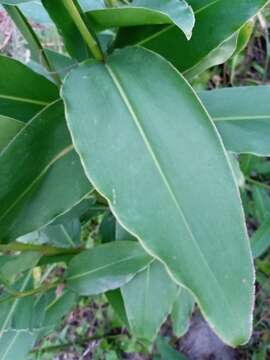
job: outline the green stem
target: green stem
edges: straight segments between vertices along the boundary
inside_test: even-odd
[[[82,346],[87,343],[93,341],[101,340],[105,338],[108,339],[112,339],[125,335],[123,334],[113,334],[110,333],[106,334],[89,337],[84,338],[76,342],[70,342],[48,347],[40,348],[42,349],[38,348],[32,350],[31,353],[35,353],[54,352],[61,351],[74,346]]]
[[[82,36],[84,40],[88,46],[95,59],[99,61],[103,61],[104,57],[102,52],[98,43],[94,37],[90,32],[81,15],[77,7],[74,3],[73,0],[62,0],[64,5],[66,8],[69,14],[73,20]]]
[[[22,298],[26,297],[31,296],[42,293],[47,292],[47,291],[57,287],[59,285],[63,283],[63,281],[58,281],[53,283],[44,285],[27,291],[17,292],[12,292],[12,294],[0,300],[0,305],[6,302],[8,302],[14,300],[18,298]]]
[[[45,256],[61,255],[74,254],[80,253],[83,249],[83,248],[67,248],[56,247],[45,245],[39,245],[27,244],[15,242],[11,242],[10,244],[0,244],[0,252],[10,252],[8,251],[17,252],[38,252]]]
[[[270,185],[265,184],[261,182],[255,180],[249,177],[246,177],[246,181],[250,183],[263,188],[269,191],[270,191]]]
[[[17,6],[7,5],[3,5],[5,9],[27,42],[31,51],[33,59],[45,67],[57,85],[60,86],[61,82],[60,78],[55,71],[48,58],[36,34],[26,18],[21,11]]]

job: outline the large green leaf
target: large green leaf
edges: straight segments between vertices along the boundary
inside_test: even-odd
[[[178,289],[177,285],[170,278],[163,264],[158,261],[154,261],[149,264],[146,269],[140,272],[130,281],[122,287],[121,291],[123,298],[127,315],[132,333],[139,338],[145,339],[152,342],[157,335],[161,325],[166,319],[171,310],[177,295]]]
[[[0,155],[0,241],[11,241],[19,236],[35,230],[51,222],[54,218],[70,209],[88,194],[91,187],[82,169],[79,158],[73,149],[66,126],[62,101],[57,101],[45,109],[30,121],[9,145],[4,149]]]
[[[164,24],[173,24],[183,31],[188,39],[191,37],[193,26],[195,21],[193,12],[190,6],[187,4],[185,0],[135,0],[129,5],[112,8],[96,9],[87,13],[94,24],[99,26],[102,28],[109,28],[141,25]]]
[[[107,198],[113,212],[121,224],[137,237],[146,250],[166,264],[173,279],[191,289],[205,316],[218,334],[227,342],[235,345],[247,341],[250,335],[253,304],[253,267],[239,194],[228,159],[216,130],[191,88],[182,77],[168,62],[157,55],[141,48],[128,48],[109,57],[106,65],[91,61],[80,66],[69,74],[65,81],[62,93],[65,102],[67,122],[72,135],[74,145],[80,155],[86,174],[101,194]]]
[[[83,252],[73,258],[69,265],[66,277],[67,277],[67,285],[73,290],[77,292],[81,295],[93,295],[118,288],[133,278],[137,272],[145,268],[152,260],[150,256],[148,256],[139,244],[135,242],[122,241],[105,244]]]
[[[0,115],[3,115],[14,118],[18,120],[27,121],[49,104],[57,99],[59,96],[57,87],[52,83],[42,76],[36,73],[18,61],[4,56],[0,56]]]
[[[24,125],[24,123],[15,119],[0,115],[0,152],[22,128]]]
[[[176,66],[181,72],[185,72],[189,76],[194,75],[195,70],[199,72],[205,69],[205,61],[210,62],[210,66],[217,63],[218,58],[224,55],[220,51],[219,47],[226,42],[251,18],[269,1],[267,0],[220,0],[216,1],[208,0],[189,0],[188,2],[192,7],[195,13],[196,22],[191,40],[188,41],[182,32],[174,25],[162,26],[158,29],[154,27],[137,27],[123,30],[118,34],[118,38],[115,44],[117,47],[121,47],[132,44],[136,44],[147,48],[161,54]],[[217,58],[214,62],[209,60],[209,54]],[[226,49],[224,60],[228,59],[228,49]],[[224,51],[224,47],[221,51]],[[197,70],[195,68],[199,66]]]
[[[258,155],[270,155],[270,105],[269,101],[270,91],[270,86],[251,86],[249,87],[241,87],[221,89],[210,91],[204,91],[199,93],[200,98],[213,119],[221,135],[226,148],[231,151],[238,153],[252,153]]]

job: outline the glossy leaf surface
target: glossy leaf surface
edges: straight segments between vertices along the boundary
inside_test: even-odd
[[[67,119],[75,147],[80,155],[86,174],[101,194],[107,198],[113,212],[121,224],[137,237],[148,252],[166,264],[171,275],[179,284],[183,284],[191,290],[208,320],[223,339],[232,344],[239,344],[248,340],[251,328],[251,316],[253,305],[253,265],[239,195],[229,162],[215,128],[192,90],[179,73],[166,61],[154,53],[138,48],[129,48],[114,54],[105,65],[93,61],[80,66],[67,77],[62,93],[65,103]]]
[[[141,25],[164,24],[168,24],[173,23],[184,32],[187,38],[190,38],[194,24],[194,15],[190,6],[183,0],[135,0],[129,5],[112,8],[98,9],[88,12],[87,14],[93,22],[95,24],[103,28],[109,28]]]
[[[73,290],[77,292],[81,295],[93,295],[118,288],[133,278],[137,272],[145,268],[152,259],[145,252],[139,244],[134,242],[126,242],[115,242],[99,246],[81,253],[73,258],[69,265],[67,273],[67,285]]]
[[[84,174],[78,157],[72,147],[69,134],[66,127],[62,102],[58,101],[47,108],[30,121],[11,144],[2,151],[0,159],[0,241],[10,241],[22,235],[37,229],[51,222],[54,218],[70,209],[85,197],[92,187]]]
[[[221,0],[217,1],[207,0],[191,0],[187,2],[192,6],[195,13],[195,25],[191,40],[187,40],[182,32],[175,25],[161,26],[158,30],[154,27],[138,27],[131,29],[126,29],[120,32],[116,41],[116,46],[121,47],[132,44],[140,45],[156,52],[162,55],[178,68],[182,72],[189,72],[208,57],[208,61],[212,51],[216,57],[218,48],[234,34],[264,6],[268,3],[268,0]],[[221,56],[219,51],[218,56]]]
[[[49,104],[57,99],[59,96],[58,90],[56,86],[44,77],[34,72],[26,66],[18,61],[4,56],[0,56],[0,115],[4,115],[10,117],[23,121],[27,121]]]

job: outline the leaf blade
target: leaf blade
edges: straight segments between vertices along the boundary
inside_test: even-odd
[[[144,251],[138,243],[124,241],[122,242],[114,242],[99,246],[84,252],[74,257],[70,262],[66,278],[68,286],[74,291],[78,292],[81,295],[95,295],[100,293],[118,288],[127,282],[139,271],[145,267],[152,259]]]
[[[228,160],[215,129],[191,89],[183,79],[165,60],[154,54],[143,49],[129,48],[111,56],[105,66],[96,62],[86,63],[70,73],[64,85],[62,93],[65,103],[67,120],[75,147],[79,154],[88,177],[98,190],[108,199],[110,206],[118,221],[139,239],[145,249],[166,264],[172,276],[179,284],[183,284],[191,290],[208,321],[215,326],[217,333],[226,341],[233,344],[244,342],[249,337],[251,326],[250,322],[253,305],[253,269],[250,252],[239,195]],[[167,95],[165,108],[161,106],[160,95],[164,91]],[[235,319],[232,308],[237,309],[238,317],[237,326],[231,326]],[[199,159],[187,150],[194,146],[200,155]],[[222,183],[212,181],[218,172],[222,173]],[[221,226],[217,214],[223,214],[222,221],[228,223],[228,227]],[[206,291],[203,278],[207,278],[212,287]],[[214,287],[219,303],[209,296]],[[182,103],[181,123],[174,120],[179,118],[178,107]],[[179,163],[185,165],[185,172],[175,172],[179,167]],[[87,114],[88,106],[92,106],[94,113],[90,118]],[[163,86],[151,86],[158,77]],[[239,257],[235,255],[241,253],[243,262],[239,269]],[[196,204],[196,213],[191,203],[191,195]],[[125,163],[125,176],[118,177],[121,172]],[[206,223],[211,227],[211,233],[202,225]],[[198,269],[194,272],[194,254],[196,254],[196,265]],[[164,217],[171,222],[171,227],[167,227]],[[200,180],[196,181],[198,168],[200,171]],[[94,151],[99,161],[90,155]],[[102,142],[98,143],[99,134],[102,134]],[[236,333],[232,334],[231,328],[237,328]],[[216,253],[221,257],[217,264]],[[192,135],[196,129],[196,141]],[[226,242],[226,253],[222,250]],[[208,215],[210,209],[217,209],[212,212]],[[224,308],[227,314],[224,321]],[[141,179],[150,179],[146,183]],[[104,98],[108,107],[104,106]],[[115,143],[111,143],[111,139],[115,139]],[[224,280],[224,272],[228,276]],[[185,124],[184,119],[190,119]],[[200,204],[196,201],[200,197]],[[143,211],[140,204],[144,204]],[[240,305],[239,298],[243,300]]]

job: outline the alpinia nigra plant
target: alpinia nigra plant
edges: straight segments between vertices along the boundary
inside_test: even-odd
[[[186,330],[189,316],[195,302],[217,335],[229,345],[236,346],[246,343],[251,335],[254,300],[254,276],[253,261],[235,172],[230,153],[269,155],[270,88],[266,86],[233,88],[195,93],[189,81],[209,67],[225,61],[244,47],[251,33],[254,16],[267,4],[269,0],[144,0],[122,1],[42,0],[43,5],[62,36],[67,56],[43,47],[19,5],[32,0],[0,0],[3,5],[29,44],[32,62],[26,65],[5,56],[0,57],[0,249],[0,276],[3,288],[0,300],[0,359],[24,359],[37,341],[50,332],[81,296],[89,296],[105,293],[132,334],[139,338],[153,342],[163,321],[170,313],[176,335],[181,336]],[[100,231],[106,227],[106,240],[91,247],[80,239],[81,226],[95,216],[102,220]],[[66,268],[64,276],[50,282],[33,277],[33,269],[42,269],[54,263],[64,263]],[[60,284],[62,289],[61,297],[55,290]]]

